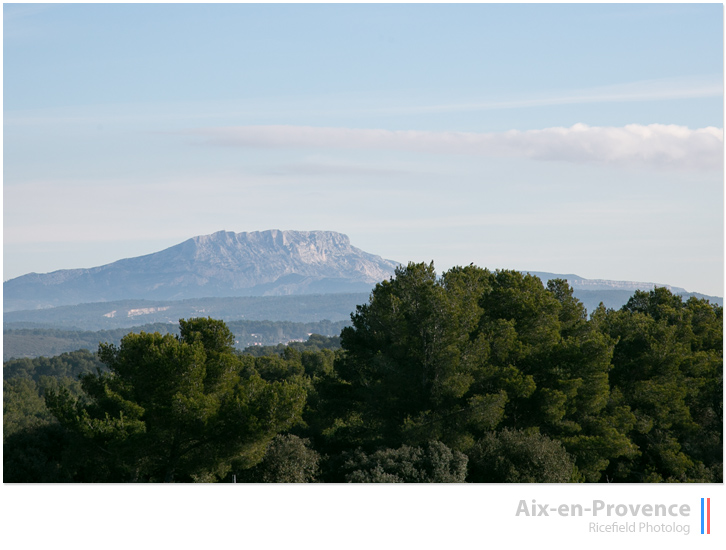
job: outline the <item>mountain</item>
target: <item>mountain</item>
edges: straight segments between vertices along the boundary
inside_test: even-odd
[[[532,275],[538,276],[546,286],[548,280],[557,278],[567,280],[569,285],[573,288],[573,295],[581,301],[589,313],[593,312],[601,302],[607,308],[618,309],[626,304],[636,290],[650,291],[658,287],[666,288],[674,294],[681,296],[684,301],[692,297],[699,299],[706,299],[712,304],[723,305],[723,297],[705,295],[700,293],[689,292],[682,288],[669,285],[648,282],[622,281],[599,279],[586,279],[574,274],[557,274],[545,272],[527,271]]]
[[[329,231],[270,231],[239,233],[222,231],[209,235],[195,237],[157,253],[117,261],[103,266],[86,269],[61,270],[45,274],[32,273],[6,281],[3,286],[5,312],[128,299],[161,300],[177,300],[205,297],[260,296],[369,292],[376,283],[390,277],[398,264],[353,247],[346,235]]]
[[[29,274],[4,282],[4,323],[92,329],[132,326],[142,319],[146,322],[172,322],[191,315],[215,315],[226,320],[257,319],[302,321],[347,319],[357,303],[365,303],[373,285],[393,275],[397,263],[352,247],[347,236],[331,231],[271,231],[239,233],[221,231],[210,235],[196,237],[156,253],[122,260],[96,268],[63,270],[45,274]],[[530,271],[545,283],[552,278],[565,278],[590,313],[602,301],[606,307],[620,308],[636,290],[651,290],[656,286],[663,286],[685,297],[694,296],[722,304],[721,298],[690,293],[681,288],[661,284],[584,278],[577,275]],[[259,303],[251,297],[267,297]]]
[[[575,290],[596,291],[627,291],[632,293],[636,290],[650,291],[657,287],[662,287],[666,288],[675,294],[685,294],[689,293],[685,289],[665,284],[661,284],[645,282],[625,281],[619,281],[600,279],[586,279],[574,274],[567,274],[567,275],[533,271],[528,271],[530,274],[538,277],[546,284],[548,280],[558,278],[567,280],[569,285]]]

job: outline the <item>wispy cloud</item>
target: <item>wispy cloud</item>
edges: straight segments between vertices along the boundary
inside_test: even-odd
[[[722,75],[704,75],[676,78],[647,80],[574,90],[546,93],[535,96],[526,96],[513,99],[464,102],[456,102],[415,107],[409,108],[421,112],[449,112],[520,108],[595,103],[654,101],[716,97],[723,97],[724,92]]]
[[[366,165],[357,163],[343,162],[337,161],[333,159],[312,157],[298,162],[280,165],[276,165],[274,169],[270,169],[268,173],[285,175],[326,176],[386,176],[391,175],[395,176],[416,174],[416,170],[404,166],[395,167]]]
[[[5,4],[3,7],[3,21],[7,22],[27,17],[33,16],[46,11],[52,6],[45,4]]]
[[[645,125],[632,124],[621,127],[592,127],[582,123],[568,128],[560,127],[523,131],[513,130],[501,133],[438,132],[293,126],[247,126],[208,128],[193,130],[187,132],[201,139],[201,143],[218,146],[278,148],[331,148],[401,150],[438,154],[459,154],[506,158],[524,158],[546,161],[561,161],[579,163],[597,163],[636,167],[689,170],[721,170],[723,166],[723,129],[711,127],[692,129],[682,126],[657,124]]]
[[[339,116],[390,117],[531,108],[566,105],[714,98],[723,98],[723,75],[717,74],[664,79],[656,79],[580,89],[554,90],[524,93],[507,97],[457,98],[439,102],[394,98],[374,98],[334,94],[294,99],[264,98],[237,100],[164,102],[156,103],[112,103],[37,109],[5,110],[3,123],[5,127],[60,125],[96,125],[102,123],[127,126],[142,123],[148,131],[161,132],[160,127],[184,124],[196,125],[203,119],[218,121],[262,119],[273,120]]]

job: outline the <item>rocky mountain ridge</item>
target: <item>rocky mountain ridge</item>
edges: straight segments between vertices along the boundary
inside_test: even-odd
[[[210,235],[198,236],[156,253],[122,260],[94,268],[62,270],[45,274],[30,273],[3,283],[4,312],[127,299],[175,300],[203,297],[242,296],[264,296],[342,292],[367,292],[378,282],[391,276],[398,264],[353,247],[346,235],[330,231],[270,231],[239,233],[220,231]]]
[[[648,291],[652,290],[657,287],[665,288],[676,294],[686,294],[689,292],[683,288],[669,285],[649,282],[625,281],[620,281],[601,279],[588,279],[572,274],[556,274],[547,272],[527,271],[532,275],[534,275],[541,279],[546,285],[547,280],[558,278],[567,280],[569,285],[575,290],[598,291],[606,291],[613,290],[633,292],[637,290]]]
[[[174,302],[182,300],[274,296],[316,295],[361,293],[365,297],[375,284],[392,276],[398,263],[363,251],[351,245],[347,235],[330,231],[269,231],[238,233],[224,231],[195,237],[156,253],[121,260],[94,268],[61,270],[45,274],[30,273],[3,283],[4,313],[45,310],[52,308],[133,300]],[[650,290],[659,285],[684,296],[695,295],[681,288],[663,284],[583,278],[577,275],[530,271],[545,283],[552,278],[565,278],[579,298],[591,309],[601,301],[611,308],[621,306],[635,290]],[[148,304],[141,303],[125,309],[108,308],[103,311],[103,318],[127,317],[162,318],[165,310],[150,310]],[[720,304],[721,298],[706,297]],[[31,315],[33,322],[39,322],[36,315]]]

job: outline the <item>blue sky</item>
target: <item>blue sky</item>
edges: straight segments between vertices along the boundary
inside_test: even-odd
[[[439,271],[461,264],[578,274],[587,277],[664,283],[723,296],[723,9],[721,4],[477,5],[120,5],[4,4],[4,88],[4,278],[65,268],[88,267],[159,250],[201,233],[274,229],[335,230],[348,234],[354,246],[400,262],[434,260]]]

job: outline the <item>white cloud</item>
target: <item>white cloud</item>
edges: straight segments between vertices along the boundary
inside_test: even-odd
[[[203,139],[202,143],[221,146],[279,148],[332,148],[402,150],[427,153],[477,155],[502,158],[524,158],[547,161],[561,161],[579,163],[597,163],[636,167],[689,170],[721,170],[723,166],[723,129],[711,127],[691,129],[682,126],[657,124],[645,125],[632,124],[621,127],[592,127],[581,123],[568,128],[560,127],[522,131],[515,130],[499,133],[405,131],[299,126],[245,126],[198,129],[188,132]]]

